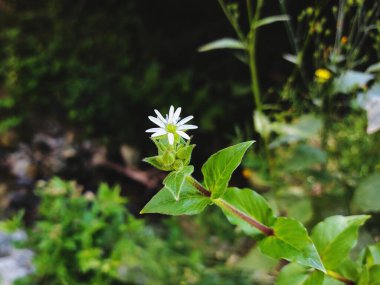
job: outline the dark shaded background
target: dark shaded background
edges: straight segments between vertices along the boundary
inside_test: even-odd
[[[223,144],[223,140],[230,140],[236,126],[243,128],[250,125],[253,101],[249,92],[249,69],[226,50],[200,54],[196,49],[203,44],[222,37],[235,37],[217,1],[105,1],[2,1],[1,6],[0,70],[2,85],[1,99],[12,97],[12,108],[2,113],[16,115],[22,119],[21,134],[26,138],[52,121],[73,129],[83,138],[98,138],[109,144],[127,143],[144,149],[147,142],[144,130],[151,125],[146,117],[156,108],[166,113],[171,104],[184,107],[184,115],[193,114],[200,129],[196,131],[196,141],[207,141],[208,147]],[[282,59],[282,54],[290,50],[283,24],[279,23],[261,29],[259,35],[259,53],[258,62],[263,88],[282,84],[292,66]],[[279,14],[277,2],[266,6],[265,15]],[[295,4],[291,12],[296,14],[301,7]]]

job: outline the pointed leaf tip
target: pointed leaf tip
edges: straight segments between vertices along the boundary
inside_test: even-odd
[[[229,181],[231,178],[232,174],[235,170],[240,164],[246,151],[254,142],[253,140],[240,143],[226,148],[219,151],[211,156],[205,163],[202,167],[202,172],[204,177],[204,181],[207,189],[212,193],[212,198],[216,199],[224,194],[228,186]]]

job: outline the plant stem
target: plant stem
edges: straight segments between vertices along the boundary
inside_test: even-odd
[[[318,18],[323,11],[323,10],[327,5],[329,2],[329,0],[322,0],[320,4],[315,8],[315,11],[313,17],[310,22],[308,31],[305,39],[301,48],[300,50],[298,46],[298,51],[296,55],[298,63],[294,68],[285,85],[285,88],[291,88],[291,86],[293,82],[296,78],[299,73],[301,77],[303,81],[305,86],[307,87],[308,78],[306,76],[307,72],[303,70],[305,68],[304,67],[303,63],[307,48],[308,48],[311,41],[314,30],[315,25],[318,20]]]
[[[231,25],[234,29],[240,40],[240,41],[244,43],[245,39],[244,35],[243,34],[240,29],[239,25],[238,24],[234,18],[228,10],[224,2],[224,0],[218,0],[219,3],[223,11]]]
[[[260,87],[258,78],[256,62],[256,48],[257,36],[256,29],[255,25],[259,19],[261,11],[263,4],[263,0],[257,0],[256,7],[253,19],[250,22],[250,31],[247,38],[248,44],[248,48],[249,66],[251,74],[251,90],[255,101],[256,109],[260,111],[262,110],[261,95]]]
[[[205,188],[204,188],[202,184],[197,181],[196,179],[191,176],[187,176],[187,180],[203,195],[207,197],[211,197],[211,193]]]
[[[249,23],[251,23],[252,19],[252,0],[246,0],[247,10]]]
[[[349,285],[355,285],[355,282],[342,276],[339,274],[333,271],[327,270],[326,276],[327,275],[346,284]]]
[[[262,112],[263,107],[262,106],[261,95],[262,97],[260,86],[257,70],[256,57],[257,37],[256,24],[260,17],[261,11],[263,4],[263,0],[257,0],[256,5],[255,13],[253,18],[249,17],[250,30],[247,39],[248,56],[249,60],[249,65],[251,76],[251,90],[256,107],[256,111]],[[271,172],[271,161],[268,143],[268,139],[263,137],[264,151],[265,157],[268,164],[269,176]],[[251,8],[251,4],[250,0],[247,0],[247,4],[249,11]]]
[[[335,42],[334,46],[333,53],[335,56],[339,56],[341,51],[340,52],[341,46],[341,40],[343,31],[344,21],[345,11],[344,13],[345,3],[346,1],[344,0],[340,0],[339,3],[338,17],[336,25],[336,35]]]
[[[285,22],[285,26],[288,36],[289,40],[295,54],[296,55],[298,55],[299,51],[298,41],[295,35],[295,33],[291,23],[291,20]],[[288,15],[288,13],[285,2],[284,0],[279,0],[280,8],[282,14],[287,15]]]
[[[271,228],[264,225],[253,218],[240,211],[224,200],[220,198],[216,199],[211,200],[221,208],[232,214],[237,217],[245,221],[263,233],[268,236],[270,236],[274,235],[274,231]],[[211,197],[211,193],[199,183],[196,179],[191,176],[187,176],[187,180],[203,195],[207,197]]]
[[[225,210],[235,216],[243,220],[248,223],[252,226],[260,231],[267,236],[270,236],[274,235],[274,231],[271,228],[264,225],[253,218],[240,211],[230,204],[224,200],[219,198],[212,201],[221,208]]]

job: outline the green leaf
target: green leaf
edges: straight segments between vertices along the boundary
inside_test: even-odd
[[[274,15],[276,16],[272,16],[261,19],[253,23],[252,28],[252,29],[256,29],[263,26],[271,24],[276,22],[285,21],[289,21],[290,19],[288,15]]]
[[[227,188],[228,184],[233,172],[239,165],[244,155],[248,148],[252,145],[254,141],[249,141],[241,143],[228,147],[219,151],[211,156],[202,167],[202,172],[204,176],[204,182],[207,188],[212,194],[212,198],[217,198],[223,195]]]
[[[213,50],[218,49],[242,49],[242,50],[246,49],[246,46],[240,41],[235,39],[229,38],[223,38],[221,39],[213,41],[198,48],[198,52],[204,52]]]
[[[355,260],[355,262],[351,259],[350,255],[347,255],[346,257],[339,265],[334,271],[344,277],[351,280],[357,280],[359,276],[359,271],[360,267],[359,267],[357,262]]]
[[[369,278],[370,280],[369,285],[380,285],[380,265],[378,264],[371,267],[370,266],[369,273]]]
[[[237,210],[247,216],[251,217],[257,221],[269,227],[272,226],[276,219],[274,215],[272,210],[266,200],[260,195],[250,189],[228,188],[227,190],[221,198]],[[222,208],[224,213],[232,224],[239,226],[244,232],[250,235],[256,235],[262,233],[247,222],[233,215],[224,209]]]
[[[317,271],[308,269],[296,263],[290,263],[282,269],[275,284],[278,285],[322,285],[324,280],[324,275],[321,271]]]
[[[376,264],[380,264],[380,243],[375,243],[377,244],[370,245],[366,250],[365,258],[365,262],[366,264],[371,266]]]
[[[323,285],[344,285],[344,283],[342,283],[342,282],[332,278],[333,277],[325,276],[324,280]]]
[[[173,171],[164,179],[163,183],[167,189],[171,192],[175,200],[177,201],[179,200],[181,191],[186,178],[193,173],[195,167],[191,166],[186,166],[180,171]]]
[[[339,265],[346,257],[357,241],[359,228],[370,216],[361,215],[359,216],[351,216],[347,217],[341,216],[334,216],[326,219],[315,226],[311,236],[326,268],[332,270],[336,269]]]
[[[289,54],[284,54],[283,57],[285,60],[296,65],[297,66],[301,65],[300,64],[300,56]]]
[[[369,275],[369,271],[367,267],[363,267],[363,269],[360,275],[358,285],[370,285],[369,282],[370,277]]]
[[[259,245],[262,252],[275,258],[282,258],[305,266],[314,268],[324,272],[326,271],[316,249],[305,228],[301,223],[296,220],[283,217],[278,217],[272,228],[275,234],[273,236],[269,236],[260,241]]]
[[[210,203],[210,198],[202,195],[191,183],[186,180],[182,183],[182,188],[179,200],[176,200],[171,190],[165,186],[165,187],[158,192],[145,206],[141,211],[140,214],[149,213],[158,213],[170,215],[190,215],[197,214],[203,211],[206,206]]]
[[[355,191],[351,206],[354,211],[367,212],[376,212],[380,211],[380,187],[379,189],[380,181],[380,173],[374,173],[362,181],[360,183],[356,191]]]

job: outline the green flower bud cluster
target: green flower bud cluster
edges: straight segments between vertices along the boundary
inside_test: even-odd
[[[173,145],[169,145],[167,138],[154,138],[152,139],[156,146],[158,151],[158,155],[156,156],[145,158],[144,161],[161,170],[166,171],[177,171],[181,170],[190,163],[191,159],[191,155],[193,150],[195,146],[194,144],[190,144],[190,140],[187,141],[181,140],[177,143]]]

